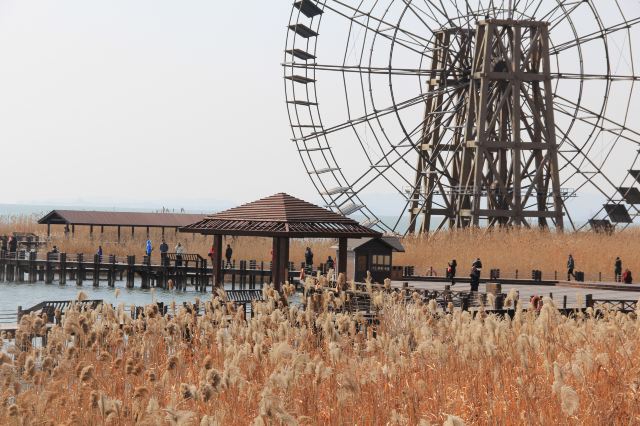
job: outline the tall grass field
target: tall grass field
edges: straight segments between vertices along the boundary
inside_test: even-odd
[[[613,281],[615,257],[620,256],[624,267],[640,275],[640,229],[632,228],[611,234],[588,232],[571,232],[559,233],[534,229],[509,229],[445,231],[424,236],[402,238],[406,252],[394,254],[394,264],[415,266],[417,274],[425,274],[432,268],[439,275],[444,275],[449,260],[456,259],[460,267],[460,274],[465,274],[475,258],[480,257],[485,270],[499,268],[502,276],[513,277],[518,269],[520,277],[526,277],[534,269],[542,270],[543,278],[554,279],[556,271],[559,278],[566,277],[566,263],[569,253],[575,258],[576,270],[584,271],[587,279],[598,280],[601,274],[603,281]],[[117,232],[115,228],[106,228],[102,234],[98,226],[94,228],[94,235],[90,236],[88,227],[77,227],[74,237],[64,235],[62,226],[53,226],[48,249],[57,244],[59,250],[70,253],[94,254],[100,244],[105,254],[125,255],[130,254],[143,256],[147,238],[145,230],[138,228],[132,238],[129,228],[122,228],[121,243],[117,242]],[[232,246],[235,259],[246,260],[271,261],[272,240],[265,238],[246,237],[234,238],[228,237],[224,243]],[[314,253],[314,264],[324,262],[330,254],[335,259],[334,241],[318,239],[314,240],[291,240],[290,260],[297,265],[304,260],[305,247],[310,246]],[[166,230],[165,238],[172,252],[177,242],[185,246],[185,252],[206,256],[212,243],[212,238],[199,235],[177,233],[173,230]],[[30,232],[46,236],[46,226],[37,224],[36,216],[14,216],[0,218],[0,235],[8,234],[13,231]],[[153,256],[155,262],[159,260],[159,247],[162,237],[160,229],[151,229],[150,237],[155,248]]]

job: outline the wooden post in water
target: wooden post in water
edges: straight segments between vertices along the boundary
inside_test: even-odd
[[[84,254],[81,253],[77,254],[77,264],[76,283],[79,287],[83,284],[84,276],[84,266],[83,255]]]
[[[37,280],[37,267],[36,263],[37,253],[35,252],[30,252],[29,255],[28,279],[29,283],[35,283]]]
[[[5,281],[5,276],[6,258],[6,252],[4,251],[0,251],[0,281]]]
[[[133,288],[134,286],[135,270],[135,255],[128,255],[127,258],[127,276],[126,287],[129,288]]]
[[[59,263],[60,261],[59,278],[59,282],[62,286],[66,284],[67,270],[67,254],[65,253],[60,253],[60,258]]]
[[[100,256],[97,254],[94,255],[93,270],[93,284],[94,288],[99,286],[101,261]]]
[[[51,257],[50,253],[47,253],[47,255],[45,265],[45,283],[48,284],[52,282],[53,280],[52,266],[51,261]]]
[[[109,265],[108,282],[108,286],[113,287],[115,286],[116,274],[116,256],[114,255],[110,255],[109,258]]]
[[[16,266],[17,282],[22,283],[20,282],[24,282],[24,275],[23,271],[21,267],[21,262],[19,258],[19,254],[17,254],[16,262]]]

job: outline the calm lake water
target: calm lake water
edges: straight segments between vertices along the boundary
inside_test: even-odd
[[[142,306],[154,301],[169,303],[173,301],[180,305],[185,301],[193,302],[197,296],[202,300],[210,297],[211,293],[205,293],[197,292],[192,289],[186,291],[166,290],[159,288],[151,290],[140,288],[140,282],[135,282],[136,287],[132,289],[125,288],[125,282],[116,282],[114,289],[103,283],[98,287],[91,285],[77,286],[73,284],[62,285],[56,284],[46,284],[41,283],[0,283],[0,312],[11,310],[17,310],[17,306],[21,306],[25,309],[45,300],[72,300],[76,299],[79,291],[83,291],[89,299],[101,299],[114,305],[120,304]],[[115,288],[121,290],[119,295],[116,299]]]
[[[114,305],[120,304],[142,306],[157,301],[167,304],[175,301],[178,305],[186,301],[193,302],[196,297],[205,300],[211,297],[210,288],[207,293],[197,292],[191,288],[186,291],[166,290],[159,288],[151,289],[141,289],[139,281],[135,283],[135,288],[131,289],[125,288],[125,282],[116,282],[115,287],[110,289],[104,282],[98,288],[91,285],[77,286],[73,284],[62,285],[56,284],[47,284],[41,283],[0,283],[0,314],[9,311],[17,311],[17,307],[21,306],[25,309],[45,300],[76,300],[79,291],[83,291],[89,299],[101,299]],[[580,289],[565,287],[523,285],[502,285],[502,291],[507,294],[511,288],[515,288],[520,294],[526,308],[529,298],[534,294],[548,296],[551,292],[558,307],[562,305],[563,296],[567,296],[568,307],[581,307],[579,301],[583,303],[585,294],[592,294],[594,298],[636,300],[640,297],[640,292],[585,289]],[[410,285],[417,288],[444,289],[445,283],[410,282]],[[467,291],[469,284],[458,283],[452,290]],[[486,287],[481,283],[479,291],[484,292]],[[115,288],[121,290],[118,298],[115,294]],[[231,289],[230,285],[226,285],[227,289]]]

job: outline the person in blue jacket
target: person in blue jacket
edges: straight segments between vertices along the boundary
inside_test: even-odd
[[[146,243],[146,254],[149,258],[150,257],[153,249],[152,246],[151,240],[149,238]]]

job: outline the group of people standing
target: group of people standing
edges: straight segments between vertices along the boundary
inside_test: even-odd
[[[168,265],[168,258],[169,246],[163,238],[161,243],[159,247],[160,255],[162,264]],[[179,241],[174,248],[176,256],[176,266],[181,266],[182,260],[182,256],[184,253],[184,247]],[[145,249],[145,254],[149,262],[154,249],[154,247],[150,238],[146,240]]]
[[[17,250],[18,241],[17,240],[14,236],[9,236],[7,237],[6,235],[1,238],[1,246],[2,250],[6,252],[15,253]]]
[[[479,287],[481,272],[483,266],[480,258],[476,258],[472,264],[470,274],[470,279],[471,291],[477,292]],[[455,258],[448,263],[446,277],[451,280],[451,285],[455,285],[455,280],[457,268],[457,262]]]
[[[621,257],[616,257],[614,268],[614,276],[616,282],[622,282],[627,284],[631,284],[633,279],[631,272],[628,268],[623,270]],[[482,267],[482,263],[480,259],[476,258],[471,267],[470,276],[471,291],[478,291],[478,290]],[[451,285],[455,285],[456,270],[458,265],[456,259],[454,259],[447,263],[446,277],[451,280]],[[575,267],[575,260],[570,253],[567,260],[567,281],[570,281],[572,276],[576,280]]]
[[[620,257],[616,257],[614,268],[614,274],[616,282],[622,282],[626,284],[631,284],[633,280],[631,272],[629,269],[624,269],[623,273],[622,261]]]

